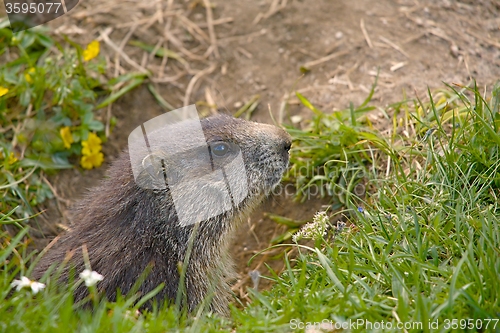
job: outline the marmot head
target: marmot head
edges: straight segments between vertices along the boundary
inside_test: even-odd
[[[291,138],[284,130],[275,126],[247,121],[224,115],[216,115],[201,120],[195,119],[182,120],[166,126],[159,126],[159,121],[155,121],[155,129],[151,131],[137,130],[136,140],[129,140],[129,149],[134,177],[138,186],[144,189],[160,190],[169,190],[180,224],[187,225],[207,220],[227,212],[234,212],[257,203],[277,185],[288,165]]]

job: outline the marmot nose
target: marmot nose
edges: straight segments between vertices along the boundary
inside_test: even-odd
[[[282,132],[284,132],[283,139],[283,140],[279,147],[284,160],[288,162],[289,158],[289,150],[291,149],[292,139],[289,134],[284,131]]]
[[[292,140],[287,139],[289,140],[286,140],[284,144],[283,148],[287,153],[290,150],[292,142],[290,141]]]

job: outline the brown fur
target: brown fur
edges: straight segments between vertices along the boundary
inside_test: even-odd
[[[250,122],[222,115],[202,119],[202,126],[208,143],[214,139],[235,143],[241,150],[247,174],[248,196],[234,209],[217,216],[193,225],[181,226],[168,189],[142,189],[134,181],[128,152],[123,152],[109,169],[109,177],[87,194],[75,208],[71,227],[41,260],[35,269],[33,277],[38,280],[52,265],[61,263],[70,251],[74,251],[68,265],[77,274],[86,269],[82,253],[82,244],[88,249],[91,268],[104,276],[104,280],[97,284],[98,290],[104,292],[109,300],[115,300],[118,288],[123,295],[128,293],[144,271],[151,269],[137,291],[144,295],[164,282],[164,287],[154,298],[160,303],[166,300],[175,301],[179,286],[180,275],[179,268],[184,261],[188,247],[192,243],[192,251],[185,276],[185,304],[191,312],[206,299],[210,299],[209,306],[210,310],[223,314],[227,313],[227,307],[230,295],[227,279],[234,274],[228,251],[228,245],[235,228],[245,215],[255,208],[279,181],[288,164],[288,151],[291,142],[289,134],[275,126]],[[75,292],[75,300],[83,300],[87,294],[87,288],[82,284]],[[59,281],[66,281],[70,270],[66,266]],[[198,203],[204,209],[209,209],[203,201]]]

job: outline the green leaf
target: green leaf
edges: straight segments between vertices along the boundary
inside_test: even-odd
[[[298,92],[296,92],[296,95],[302,104],[311,110],[318,116],[322,116],[323,114],[323,113],[311,104],[303,95]]]
[[[5,260],[9,257],[14,249],[19,243],[23,237],[28,233],[29,228],[24,228],[17,234],[15,238],[11,241],[7,247],[0,252],[0,265],[4,265]]]
[[[154,55],[158,57],[163,57],[165,56],[172,59],[176,60],[180,62],[185,66],[188,67],[188,65],[187,61],[182,58],[179,54],[171,50],[162,47],[158,47],[155,52]],[[131,45],[136,46],[150,53],[154,51],[156,47],[139,41],[129,41],[130,46]]]
[[[88,127],[90,130],[97,131],[103,131],[105,127],[104,128],[104,124],[100,121],[96,120],[92,120],[88,123]]]
[[[114,102],[119,98],[125,94],[132,90],[144,82],[145,77],[141,77],[137,78],[134,78],[129,84],[107,98],[101,103],[97,105],[96,109],[102,108]]]
[[[21,46],[26,49],[30,47],[35,41],[35,35],[31,33],[27,33],[21,41]]]
[[[68,163],[64,163],[64,161],[60,159],[56,159],[56,161],[39,160],[35,160],[30,158],[24,158],[24,159],[20,161],[20,165],[24,167],[39,167],[44,170],[57,169],[66,169],[71,168],[74,166],[72,164]]]
[[[37,39],[40,43],[42,45],[46,48],[48,49],[52,47],[54,44],[54,40],[47,35],[45,34],[38,34],[37,37]]]
[[[265,216],[277,223],[285,225],[289,227],[296,228],[300,227],[301,226],[306,223],[308,222],[306,221],[297,221],[293,219],[274,214],[266,213]]]
[[[151,83],[150,82],[147,86],[150,92],[160,105],[161,106],[165,109],[170,111],[176,109],[169,103],[159,94]]]
[[[108,85],[110,86],[114,86],[119,83],[124,82],[130,81],[133,79],[140,78],[142,77],[143,78],[147,77],[147,73],[137,72],[132,72],[130,73],[124,74],[112,79],[108,81]]]

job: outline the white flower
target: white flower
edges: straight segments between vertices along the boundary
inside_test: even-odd
[[[102,281],[104,277],[100,274],[94,271],[91,271],[87,269],[86,269],[81,273],[79,274],[80,278],[84,280],[86,286],[88,287],[96,285],[97,282]]]
[[[313,218],[313,222],[308,223],[304,225],[301,229],[292,236],[292,241],[297,242],[302,239],[310,239],[315,240],[320,239],[325,236],[329,225],[329,219],[325,211],[321,212],[317,212]]]
[[[32,292],[35,294],[37,293],[46,287],[46,285],[42,283],[40,283],[36,281],[32,281],[28,278],[22,275],[21,280],[15,280],[11,283],[11,287],[16,287],[17,292],[23,288],[31,288]]]

